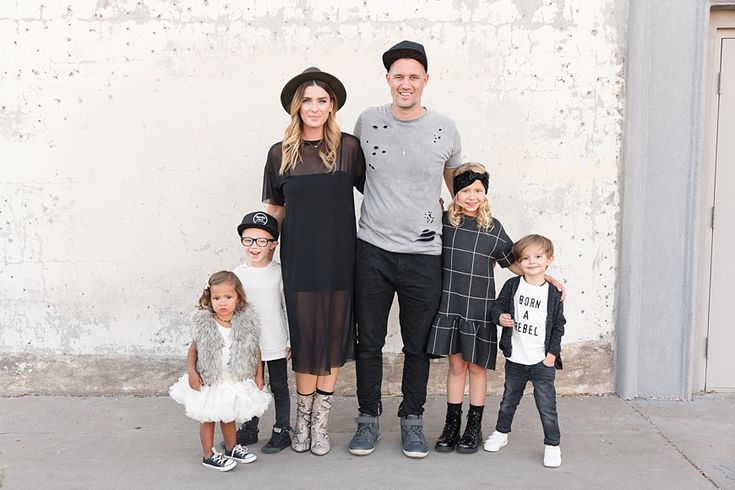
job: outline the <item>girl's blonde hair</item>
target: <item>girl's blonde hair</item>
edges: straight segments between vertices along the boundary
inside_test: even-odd
[[[198,301],[197,307],[202,310],[207,309],[211,312],[214,313],[211,300],[211,287],[227,283],[231,284],[235,290],[238,297],[237,310],[243,310],[247,305],[245,292],[241,282],[237,276],[233,272],[227,271],[220,271],[211,275],[206,286],[203,291]]]
[[[313,85],[324,89],[328,94],[333,105],[333,109],[329,114],[324,126],[324,134],[321,143],[318,148],[319,155],[326,168],[333,173],[336,169],[337,153],[341,139],[341,131],[335,116],[337,109],[337,100],[335,94],[328,84],[319,80],[311,80],[301,84],[295,92],[290,105],[290,114],[291,120],[285,131],[282,147],[282,161],[279,174],[282,175],[291,170],[301,161],[301,149],[303,145],[303,122],[300,115],[302,102],[306,88]]]
[[[483,231],[489,231],[493,229],[492,212],[487,199],[479,206],[476,220],[479,229]],[[450,224],[456,227],[461,226],[464,221],[464,209],[457,201],[455,195],[448,207],[447,216]],[[471,171],[478,173],[484,173],[489,175],[486,169],[482,164],[475,162],[468,162],[459,166],[452,174],[453,179],[459,175],[466,172]]]

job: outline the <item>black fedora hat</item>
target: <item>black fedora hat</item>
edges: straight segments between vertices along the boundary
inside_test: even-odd
[[[281,103],[286,112],[290,114],[290,108],[291,102],[296,91],[301,84],[308,81],[317,80],[326,83],[334,93],[336,98],[336,104],[335,111],[344,105],[347,96],[345,88],[341,81],[331,74],[322,71],[316,67],[308,67],[300,74],[294,77],[285,84],[280,95]]]
[[[393,46],[383,54],[382,58],[385,68],[389,71],[392,64],[398,59],[407,58],[415,59],[423,65],[425,70],[428,71],[428,62],[425,50],[422,44],[412,41],[404,40]]]

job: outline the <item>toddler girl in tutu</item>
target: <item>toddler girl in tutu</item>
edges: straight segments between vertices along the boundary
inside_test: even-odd
[[[228,471],[234,468],[235,462],[248,463],[255,461],[257,457],[247,451],[246,447],[236,444],[236,425],[266,412],[272,396],[263,389],[263,376],[258,345],[260,326],[258,318],[247,305],[242,284],[233,272],[221,271],[212,275],[198,302],[198,311],[192,316],[191,327],[192,342],[187,355],[188,373],[183,375],[169,390],[172,398],[185,406],[187,416],[200,422],[200,437],[203,453],[202,465],[221,471]],[[219,422],[226,449],[224,454],[216,452],[214,446],[215,422]]]

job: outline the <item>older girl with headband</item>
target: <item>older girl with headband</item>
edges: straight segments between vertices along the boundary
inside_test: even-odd
[[[447,381],[447,411],[444,429],[435,446],[437,452],[476,453],[482,440],[481,423],[487,392],[487,370],[495,368],[497,349],[497,328],[490,315],[495,297],[494,270],[495,263],[517,274],[521,272],[512,255],[513,244],[500,221],[493,216],[487,198],[489,175],[484,166],[478,163],[465,163],[456,169],[453,175],[453,199],[443,217],[442,256],[443,287],[439,310],[433,322],[427,349],[429,354],[449,357]],[[464,434],[460,437],[461,416],[466,377],[469,371],[469,409]],[[556,287],[556,280],[548,278]]]
[[[272,146],[265,165],[263,199],[267,204],[267,211],[281,223],[281,257],[284,289],[292,348],[292,367],[295,372],[297,392],[297,412],[291,447],[296,451],[325,455],[330,449],[327,423],[338,374],[345,361],[354,357],[355,327],[353,316],[353,286],[356,240],[353,188],[363,191],[365,162],[358,138],[340,132],[334,113],[345,104],[346,92],[342,83],[334,76],[312,67],[291,79],[281,91],[281,104],[291,117],[282,140]]]

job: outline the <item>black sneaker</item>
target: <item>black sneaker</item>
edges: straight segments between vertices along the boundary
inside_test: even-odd
[[[208,458],[203,458],[202,461],[203,466],[212,469],[223,472],[229,471],[235,468],[236,462],[232,460],[227,458],[221,453],[215,452],[213,447],[213,454]]]
[[[274,427],[272,433],[271,437],[267,444],[262,447],[261,452],[268,454],[274,454],[279,452],[291,445],[290,427],[286,426],[287,427]]]
[[[254,462],[257,458],[256,454],[249,453],[246,447],[236,444],[231,451],[225,450],[224,457],[228,459],[240,462],[245,464]]]
[[[251,426],[246,423],[241,426],[236,432],[236,443],[244,446],[253,445],[258,442],[258,438],[259,428]]]

